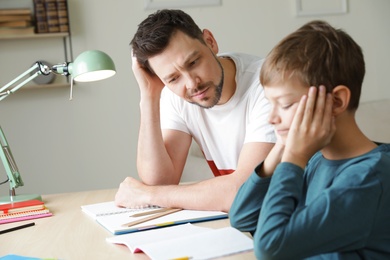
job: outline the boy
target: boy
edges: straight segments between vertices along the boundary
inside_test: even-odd
[[[255,254],[261,259],[390,259],[390,145],[386,144],[378,146],[362,133],[355,121],[355,113],[358,106],[365,69],[362,50],[346,32],[335,29],[325,22],[314,21],[305,25],[281,41],[268,55],[260,73],[260,80],[265,90],[265,94],[273,106],[269,119],[274,126],[279,139],[264,162],[259,165],[240,189],[233,203],[230,213],[231,224],[238,229],[251,232],[254,236]]]

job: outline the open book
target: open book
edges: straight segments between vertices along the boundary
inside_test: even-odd
[[[137,224],[134,223],[139,221],[161,213],[150,214],[149,216],[136,216],[136,214],[151,212],[158,210],[163,210],[164,209],[154,207],[141,209],[129,209],[116,207],[113,201],[100,203],[81,206],[83,211],[96,220],[96,221],[113,234],[116,235],[163,227],[180,224],[192,223],[227,218],[229,214],[219,211],[209,211],[187,210],[181,210],[153,219]]]
[[[216,229],[195,226],[190,223],[186,224],[141,232],[121,235],[108,238],[106,240],[111,243],[126,245],[132,253],[136,253],[143,252],[153,260],[156,259],[209,259],[253,250],[253,240],[249,237],[241,232],[231,227]]]

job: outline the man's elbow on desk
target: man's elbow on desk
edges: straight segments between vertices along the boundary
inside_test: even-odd
[[[146,185],[152,186],[161,185],[178,185],[182,176],[182,172],[172,172],[169,174],[167,174],[163,172],[158,172],[154,171],[153,174],[148,174],[148,171],[150,172],[150,170],[146,171],[144,169],[143,171],[139,169],[138,171],[140,180]]]

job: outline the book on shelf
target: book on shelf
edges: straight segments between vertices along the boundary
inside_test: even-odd
[[[45,4],[44,0],[33,0],[34,12],[34,13],[35,33],[48,33],[48,26],[46,14]]]
[[[12,8],[10,9],[0,9],[0,15],[26,15],[31,16],[31,9],[27,8],[16,8],[12,9]]]
[[[0,22],[0,27],[27,27],[32,26],[32,22],[31,21],[23,20],[16,20],[14,21],[6,21]]]
[[[32,24],[32,16],[31,18],[32,13],[31,9],[25,8],[18,9],[0,9],[0,35],[9,35],[18,34],[16,35],[25,34],[34,34],[34,28]]]
[[[57,6],[58,19],[60,32],[69,32],[69,24],[68,9],[67,0],[56,0]]]
[[[30,21],[30,23],[32,19],[31,15],[0,15],[0,22],[4,22],[17,21],[23,20],[24,21]]]
[[[32,219],[47,217],[52,216],[52,214],[49,209],[47,209],[43,202],[38,200],[30,200],[28,201],[11,203],[0,205],[0,224],[4,224]]]
[[[0,27],[0,36],[7,35],[32,35],[35,33],[35,29],[34,26],[30,26],[26,27]]]
[[[219,211],[207,211],[191,210],[171,209],[155,207],[152,207],[140,209],[132,209],[122,208],[115,206],[114,201],[100,203],[87,205],[81,207],[84,212],[93,218],[102,226],[115,235],[123,234],[164,227],[188,223],[193,223],[214,220],[227,218],[229,214]]]
[[[56,32],[60,32],[58,14],[57,8],[57,4],[56,0],[44,0],[44,2],[46,13],[46,17],[48,28],[48,32],[51,33]]]
[[[190,224],[181,225],[122,235],[106,238],[106,241],[110,243],[126,245],[132,253],[138,253],[142,252],[152,259],[211,259],[253,250],[253,242],[252,238],[232,227],[228,227],[216,229],[201,227]]]

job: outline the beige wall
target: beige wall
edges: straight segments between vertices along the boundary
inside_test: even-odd
[[[12,96],[0,102],[0,123],[7,136],[25,183],[24,187],[17,189],[18,193],[48,193],[86,190],[104,188],[115,188],[128,175],[137,176],[135,164],[138,128],[139,124],[139,92],[131,71],[129,43],[140,21],[154,10],[144,11],[144,0],[116,0],[112,1],[94,0],[69,0],[74,56],[88,49],[100,49],[111,55],[117,65],[117,76],[108,80],[95,83],[79,84],[74,91],[74,101],[68,101],[68,88],[28,90],[21,90]],[[362,100],[367,101],[390,98],[390,90],[387,77],[388,69],[390,38],[389,30],[390,22],[390,0],[349,0],[348,13],[343,15],[334,15],[311,17],[295,17],[295,0],[278,0],[274,1],[258,0],[222,0],[222,6],[188,8],[184,9],[198,22],[201,27],[210,29],[218,41],[221,51],[239,51],[265,56],[273,46],[284,36],[311,19],[325,19],[335,26],[346,29],[362,47],[366,56],[367,72]],[[62,49],[56,50],[56,40],[47,41],[31,40],[29,41],[0,41],[0,85],[5,84],[24,70],[37,59],[44,59],[55,64],[63,61]],[[1,0],[0,7],[16,2],[16,0]],[[0,188],[0,195],[7,194],[7,186],[3,184]],[[4,171],[0,167],[0,182],[4,177]],[[42,48],[48,51],[46,55],[42,52]]]

